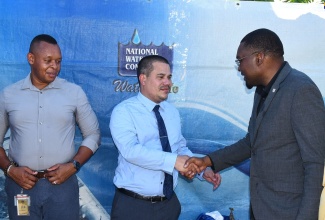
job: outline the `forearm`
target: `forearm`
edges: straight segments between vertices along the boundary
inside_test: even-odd
[[[3,170],[5,170],[8,166],[10,163],[10,161],[6,154],[6,153],[3,147],[0,147],[0,168]]]
[[[211,165],[213,169],[217,172],[218,172],[224,169],[237,164],[249,158],[250,158],[251,154],[249,143],[247,137],[240,140],[236,143],[232,145],[226,147],[220,150],[218,150],[209,154],[208,155],[208,156],[211,160]]]
[[[93,151],[87,147],[83,146],[80,146],[77,153],[76,154],[72,159],[77,161],[82,165],[88,161],[92,156],[93,155]]]

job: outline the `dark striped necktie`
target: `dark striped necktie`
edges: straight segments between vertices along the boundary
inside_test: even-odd
[[[160,114],[159,109],[160,105],[156,105],[153,110],[155,114],[157,119],[159,132],[160,140],[162,147],[163,151],[167,152],[171,152],[171,150],[168,138],[166,129],[165,124]],[[172,197],[173,193],[173,176],[167,173],[165,173],[165,178],[164,182],[163,191],[164,195],[169,199]]]

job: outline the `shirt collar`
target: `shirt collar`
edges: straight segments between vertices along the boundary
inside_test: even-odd
[[[262,98],[266,98],[273,85],[277,78],[279,74],[283,68],[286,64],[288,62],[284,61],[282,65],[277,72],[273,77],[270,82],[269,82],[267,86],[263,87],[261,86],[258,90],[258,91],[262,97]]]
[[[156,105],[160,105],[160,108],[163,109],[165,108],[166,102],[167,101],[159,102],[161,103],[156,103],[152,101],[146,97],[140,92],[139,92],[137,97],[140,102],[149,110],[147,111],[152,111],[153,109]]]
[[[22,89],[39,90],[32,84],[31,79],[31,73],[29,73],[24,80],[21,88]],[[58,77],[56,77],[55,80],[45,87],[44,89],[61,88],[61,84],[59,79],[58,81]]]

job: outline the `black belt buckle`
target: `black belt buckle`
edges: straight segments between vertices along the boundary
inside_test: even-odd
[[[47,170],[40,170],[36,172],[38,173],[34,176],[37,177],[38,179],[42,179],[47,177],[45,175],[47,172]]]
[[[155,198],[151,197],[150,200],[151,203],[156,203],[157,201],[153,199]]]
[[[151,197],[150,200],[151,203],[161,202],[165,200],[165,197],[161,197],[155,196],[157,197]]]

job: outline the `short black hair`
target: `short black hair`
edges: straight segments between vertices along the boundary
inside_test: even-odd
[[[47,34],[42,34],[35,36],[31,42],[30,44],[29,51],[31,54],[35,48],[35,45],[43,41],[44,42],[46,42],[52,44],[57,45],[57,41],[51,36]]]
[[[153,68],[154,68],[152,64],[155,62],[160,62],[165,63],[169,65],[170,65],[167,59],[161,56],[157,55],[150,55],[143,57],[138,64],[137,71],[137,77],[139,81],[139,78],[140,74],[145,74],[147,77],[152,72]]]
[[[253,31],[247,34],[241,41],[242,44],[246,47],[254,49],[259,51],[270,52],[276,56],[279,57],[283,56],[284,54],[283,44],[277,34],[270,30],[263,28],[261,28]]]

